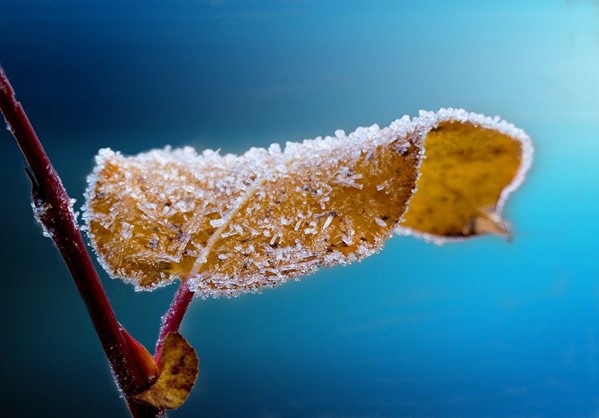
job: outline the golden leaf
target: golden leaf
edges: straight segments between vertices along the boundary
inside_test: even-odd
[[[230,296],[280,284],[291,278],[310,273],[320,267],[357,261],[381,249],[385,240],[395,232],[414,233],[428,237],[462,237],[484,232],[503,231],[499,215],[505,196],[519,185],[530,162],[531,144],[524,133],[505,122],[458,110],[446,109],[436,113],[425,112],[413,120],[405,117],[386,128],[360,128],[347,137],[341,130],[333,137],[288,144],[283,152],[276,144],[267,150],[255,148],[240,156],[218,154],[209,150],[198,156],[192,148],[155,150],[128,158],[108,150],[101,150],[86,193],[87,203],[85,217],[92,243],[105,267],[111,274],[132,281],[138,288],[149,289],[172,282],[177,277],[188,281],[191,289],[201,296]]]
[[[420,168],[420,176],[417,182],[417,191],[412,198],[401,225],[417,233],[434,240],[449,238],[466,237],[489,233],[509,235],[507,224],[501,220],[500,213],[501,207],[511,189],[507,186],[520,181],[523,165],[523,158],[529,158],[529,150],[524,148],[527,144],[497,130],[466,123],[449,121],[440,123],[428,133],[424,141],[426,157]]]
[[[177,332],[168,333],[162,348],[161,367],[160,373],[156,381],[145,391],[134,396],[137,401],[149,404],[159,409],[177,409],[185,402],[197,378],[199,370],[199,363],[197,355],[195,351],[188,341]]]

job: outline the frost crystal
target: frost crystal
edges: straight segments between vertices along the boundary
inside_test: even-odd
[[[42,220],[45,214],[52,207],[48,204],[40,201],[36,202],[34,200],[31,205],[34,215],[34,217],[39,224],[42,228],[42,233],[44,237],[51,238],[52,236],[50,232],[46,227]]]

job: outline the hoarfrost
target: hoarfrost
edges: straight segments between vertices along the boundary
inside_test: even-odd
[[[329,215],[325,221],[322,227],[323,232],[331,223],[334,218],[334,216],[330,214]]]
[[[375,221],[379,226],[383,227],[387,227],[387,222],[386,222],[382,219],[377,217],[376,216]]]
[[[50,232],[46,227],[42,219],[46,215],[47,211],[51,209],[51,205],[40,201],[36,202],[32,202],[31,205],[34,215],[34,217],[42,229],[42,235],[48,238],[52,238],[52,234]]]
[[[122,222],[121,234],[124,239],[127,240],[131,238],[133,234],[134,226],[131,224],[127,222]]]
[[[226,220],[224,219],[217,219],[215,220],[210,220],[210,225],[213,227],[218,228],[223,226],[226,224]]]
[[[384,181],[384,182],[377,185],[376,188],[377,191],[382,191],[389,186],[389,182],[388,181]]]

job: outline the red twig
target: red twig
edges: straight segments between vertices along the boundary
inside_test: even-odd
[[[184,279],[180,285],[168,310],[162,318],[162,324],[156,345],[154,359],[160,368],[161,361],[162,347],[165,339],[170,332],[177,332],[185,314],[193,298],[194,294],[189,288],[187,283]]]
[[[141,360],[132,352],[125,337],[126,332],[118,322],[86,248],[71,208],[70,199],[41,144],[20,103],[16,100],[14,91],[0,67],[0,109],[7,123],[9,131],[13,134],[31,170],[33,186],[34,203],[39,220],[45,227],[65,261],[88,311],[105,353],[133,417],[138,418],[162,417],[163,412],[151,407],[135,403],[131,397],[145,388],[148,384],[140,365]]]

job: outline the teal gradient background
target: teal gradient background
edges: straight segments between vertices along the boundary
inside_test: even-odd
[[[491,236],[437,248],[413,238],[395,237],[380,253],[356,265],[328,269],[260,295],[194,302],[181,330],[200,353],[200,377],[188,402],[171,417],[594,417],[599,415],[599,6],[596,1],[427,1],[287,0],[57,1],[0,0],[0,59],[69,193],[80,201],[96,150],[104,146],[130,154],[169,144],[238,153],[255,146],[325,135],[375,123],[384,126],[405,114],[451,106],[502,117],[524,129],[533,139],[537,155],[528,179],[507,204],[505,214],[515,229],[513,243]],[[0,384],[3,400],[2,417],[127,417],[127,412],[116,390],[93,328],[60,257],[33,220],[23,158],[7,131],[0,133],[2,193],[0,240],[2,266],[0,300]],[[153,347],[161,317],[173,296],[174,286],[142,294],[101,274],[120,321],[146,346]]]

